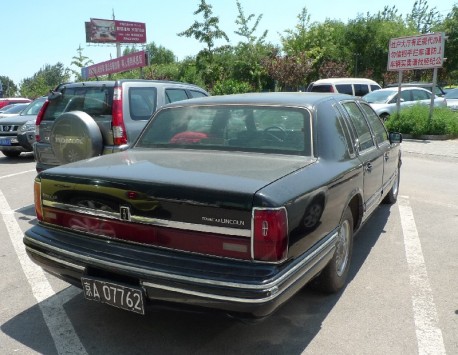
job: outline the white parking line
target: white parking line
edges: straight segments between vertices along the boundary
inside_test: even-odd
[[[409,270],[410,281],[415,327],[419,354],[432,354],[437,355],[446,354],[442,333],[440,328],[435,304],[433,299],[433,295],[429,281],[426,268],[421,245],[413,214],[408,197],[400,196],[398,200],[398,205],[401,218],[401,222],[404,238],[406,257]]]
[[[47,280],[42,269],[31,261],[27,255],[22,241],[23,237],[23,233],[6,199],[0,189],[0,213],[2,217],[14,248],[22,268],[43,315],[44,319],[54,341],[55,346],[59,354],[88,354],[77,335],[63,307],[63,305],[73,293],[79,293],[78,289],[71,287],[70,291],[65,291],[56,295],[51,286]]]
[[[37,173],[36,172],[36,171],[34,168],[33,170],[29,170],[23,171],[17,173],[1,176],[0,175],[0,179],[3,179],[12,177],[23,174],[33,172]]]

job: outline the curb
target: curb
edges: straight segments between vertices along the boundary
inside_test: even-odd
[[[458,137],[457,137],[453,135],[417,135],[419,136],[408,134],[402,134],[403,139],[420,140],[442,140],[440,141],[446,140],[450,140],[457,139]]]

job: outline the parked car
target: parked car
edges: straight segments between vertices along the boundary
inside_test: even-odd
[[[312,83],[307,87],[307,91],[314,92],[326,92],[339,93],[351,95],[361,97],[365,95],[370,92],[377,90],[381,88],[379,84],[373,80],[362,78],[331,78],[327,79],[321,79],[316,81]]]
[[[30,130],[28,135],[23,129],[24,125],[35,120],[47,97],[42,97],[35,100],[22,110],[20,114],[7,118],[0,119],[0,150],[6,157],[17,157],[23,152],[30,152],[33,150],[31,144],[28,139],[28,137],[30,138]]]
[[[410,82],[408,83],[401,83],[401,87],[420,87],[432,92],[433,83],[423,82]],[[440,85],[436,85],[434,88],[434,94],[440,97],[442,97],[445,95],[445,91]],[[397,83],[393,83],[386,85],[386,87],[397,87],[400,85]]]
[[[5,111],[0,112],[0,119],[17,115],[29,104],[25,103],[21,103],[19,104],[13,104],[5,106],[6,107],[8,107],[8,109],[4,110]]]
[[[14,106],[21,105],[23,104],[10,104],[5,106],[4,105],[1,109],[0,107],[0,114],[14,107]]]
[[[37,119],[36,126],[36,142],[34,149],[37,171],[95,156],[112,153],[126,149],[137,137],[154,111],[168,103],[196,97],[209,96],[205,90],[195,85],[168,81],[136,80],[119,80],[115,81],[94,81],[62,84],[50,94],[41,115]]]
[[[1,108],[7,105],[17,103],[29,103],[33,101],[31,99],[25,98],[17,97],[19,98],[0,98],[0,108]]]
[[[362,97],[362,98],[370,104],[375,111],[381,118],[385,120],[392,114],[396,112],[397,108],[398,88],[393,87],[391,88],[384,88],[368,94]],[[416,104],[430,105],[432,92],[419,87],[401,87],[400,100],[400,109],[410,107]],[[445,99],[434,95],[434,106],[445,107],[447,104]]]
[[[450,109],[454,111],[458,111],[458,88],[454,88],[456,89],[452,89],[447,92],[444,97],[446,99],[447,103],[447,105]]]
[[[353,236],[369,218],[380,202],[394,203],[398,195],[401,163],[400,134],[387,132],[381,120],[366,102],[346,94],[286,93],[263,93],[208,97],[172,103],[160,109],[148,123],[136,142],[126,151],[93,158],[42,171],[35,179],[35,205],[38,223],[25,232],[24,242],[29,257],[49,272],[83,289],[85,298],[143,314],[146,304],[160,302],[218,310],[237,316],[263,317],[270,314],[311,280],[328,292],[334,292],[345,286],[351,262]]]

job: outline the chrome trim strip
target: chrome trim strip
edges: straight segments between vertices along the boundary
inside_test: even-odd
[[[251,238],[251,230],[245,229],[239,229],[224,227],[213,226],[183,222],[165,220],[147,217],[143,217],[131,215],[130,222],[155,226],[169,228],[171,228],[208,233],[221,234],[243,237],[247,238]],[[92,209],[78,206],[76,206],[45,200],[43,203],[43,207],[50,207],[70,212],[84,214],[96,217],[111,219],[123,222],[127,222],[121,219],[119,212],[114,212],[98,210],[96,211]]]
[[[75,264],[69,262],[55,257],[49,255],[36,250],[31,248],[28,246],[24,247],[30,252],[34,254],[36,254],[46,259],[54,261],[58,263],[77,270],[80,271],[84,272],[85,268],[85,267]]]
[[[33,244],[39,245],[67,256],[76,258],[86,263],[94,263],[116,268],[122,270],[137,272],[152,276],[159,277],[173,281],[186,282],[196,285],[222,286],[234,289],[240,289],[272,291],[272,295],[266,298],[260,299],[253,299],[233,298],[232,301],[243,303],[260,303],[265,302],[278,296],[284,292],[290,285],[300,278],[330,252],[335,249],[335,244],[338,234],[335,231],[323,244],[312,253],[308,255],[299,263],[278,278],[266,284],[260,285],[243,284],[230,282],[226,282],[189,277],[167,273],[147,270],[135,267],[126,266],[111,262],[105,261],[75,253],[35,240],[26,235],[24,238]],[[161,285],[154,283],[147,282],[140,282],[144,286],[155,287],[172,290],[185,294],[199,293],[198,292]],[[308,263],[314,260],[315,262],[306,268],[289,280],[288,285],[279,292],[273,292],[284,282]],[[226,300],[226,296],[201,293],[207,298]],[[46,258],[53,260],[51,256],[43,255]],[[56,261],[64,263],[61,259]]]

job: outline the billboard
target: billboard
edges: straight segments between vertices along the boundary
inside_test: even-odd
[[[146,43],[146,27],[145,23],[100,19],[91,19],[90,22],[85,22],[86,38],[86,42],[91,43]]]
[[[136,52],[110,60],[92,65],[81,69],[81,74],[84,79],[126,71],[137,68],[143,67],[147,65],[147,59],[145,51]]]
[[[417,69],[423,69],[438,68],[442,67],[444,61],[445,33],[431,33],[421,35],[396,38],[391,39],[389,43],[388,66],[388,71],[395,71]]]

